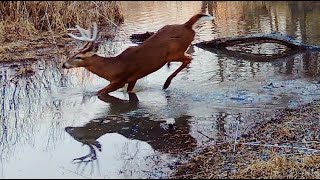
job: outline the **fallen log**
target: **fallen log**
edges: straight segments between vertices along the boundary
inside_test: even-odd
[[[320,51],[320,46],[310,45],[303,44],[303,43],[297,40],[293,37],[286,34],[281,33],[277,32],[272,32],[274,33],[266,34],[256,34],[244,36],[236,37],[231,37],[214,39],[209,41],[200,42],[195,44],[194,45],[204,49],[209,48],[218,47],[224,48],[241,44],[252,44],[271,43],[275,43],[286,46],[291,49],[300,50],[305,50]],[[154,32],[145,32],[147,33],[138,34],[134,34],[130,36],[131,41],[137,43],[141,43],[154,34]]]
[[[133,42],[137,43],[141,43],[154,34],[154,32],[149,32],[147,31],[146,33],[138,34],[133,34],[130,36],[130,40]]]
[[[274,33],[266,34],[256,34],[238,37],[221,38],[208,41],[201,42],[194,44],[197,46],[204,49],[208,48],[219,47],[224,48],[241,44],[252,44],[271,43],[275,43],[286,46],[292,50],[305,50],[318,51],[320,50],[320,46],[308,45],[304,44],[293,37],[286,34],[281,33],[277,32],[272,32]]]
[[[213,39],[213,40],[196,43],[194,45],[205,50],[216,53],[220,53],[225,54],[229,56],[237,57],[250,60],[251,61],[257,61],[261,62],[268,61],[272,61],[281,59],[303,51],[320,51],[320,46],[310,45],[305,44],[297,40],[293,37],[286,34],[281,33],[277,32],[275,32],[268,34],[256,34],[244,36],[236,37],[232,37]],[[231,50],[227,48],[238,45],[254,45],[261,44],[264,43],[274,43],[286,46],[288,50],[285,51],[278,54],[267,55],[263,54],[256,54],[245,52]],[[141,43],[154,34],[154,32],[147,32],[142,34],[134,34],[130,37],[132,42]]]

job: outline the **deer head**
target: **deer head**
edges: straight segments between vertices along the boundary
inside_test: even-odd
[[[74,54],[64,63],[63,62],[62,68],[66,68],[66,69],[78,67],[86,67],[88,64],[88,60],[94,55],[95,55],[98,48],[99,43],[94,41],[97,39],[98,30],[97,29],[97,25],[94,21],[93,26],[93,32],[91,32],[90,26],[88,30],[82,28],[78,25],[76,25],[77,30],[79,31],[81,36],[77,36],[73,34],[69,33],[67,34],[71,37],[76,40],[78,40],[86,42],[82,48],[81,48]]]

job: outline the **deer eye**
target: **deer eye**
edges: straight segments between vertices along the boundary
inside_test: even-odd
[[[75,59],[80,60],[81,58],[82,57],[76,56]]]

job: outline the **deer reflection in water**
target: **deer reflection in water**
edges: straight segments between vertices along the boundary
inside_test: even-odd
[[[179,117],[174,119],[176,123],[172,124],[168,124],[163,121],[158,121],[151,115],[142,113],[134,110],[140,110],[144,107],[140,107],[138,98],[135,93],[129,93],[129,100],[123,100],[107,94],[98,96],[99,99],[110,104],[110,108],[107,116],[93,119],[83,126],[77,127],[66,127],[65,131],[69,134],[76,140],[90,147],[90,151],[88,155],[73,159],[76,160],[81,160],[78,162],[89,162],[97,159],[95,147],[101,152],[103,146],[96,140],[107,133],[118,133],[129,139],[141,140],[150,144],[154,150],[164,153],[176,154],[183,151],[190,151],[197,145],[196,141],[189,133],[190,126],[189,125],[189,119],[192,117],[187,115],[182,115]]]

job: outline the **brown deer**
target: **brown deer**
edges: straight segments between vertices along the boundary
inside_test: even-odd
[[[195,37],[195,32],[192,28],[196,22],[206,20],[211,20],[214,18],[207,14],[196,14],[184,24],[167,25],[160,29],[140,45],[128,48],[118,55],[114,57],[103,57],[96,54],[98,43],[95,41],[97,37],[97,25],[95,22],[92,35],[90,29],[86,30],[78,26],[76,26],[80,33],[81,37],[76,36],[70,33],[68,35],[75,39],[87,42],[79,51],[69,58],[69,60],[63,63],[62,67],[68,69],[78,67],[84,67],[91,72],[111,82],[110,84],[104,88],[98,91],[98,95],[111,92],[123,87],[127,82],[128,84],[127,91],[131,93],[138,79],[142,78],[158,70],[168,63],[173,62],[182,62],[182,65],[168,77],[162,89],[168,89],[172,79],[191,62],[192,58],[190,55],[186,54],[186,51]]]

